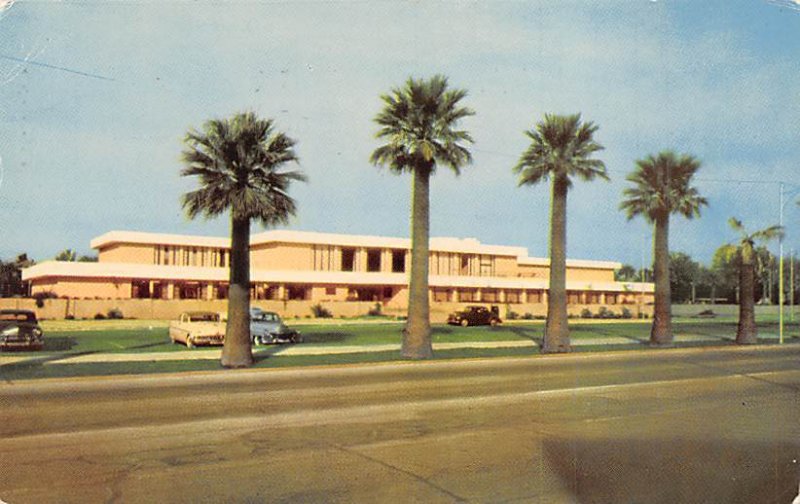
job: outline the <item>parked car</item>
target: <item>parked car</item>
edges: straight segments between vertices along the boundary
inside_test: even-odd
[[[464,327],[478,325],[488,325],[495,326],[503,321],[499,318],[497,307],[492,307],[491,310],[483,306],[468,306],[465,310],[452,313],[448,317],[447,323],[453,325],[460,325]]]
[[[173,343],[183,343],[189,348],[199,345],[223,345],[226,327],[219,313],[200,311],[194,312],[186,312],[181,314],[178,320],[171,321],[169,327],[169,335]]]
[[[0,310],[0,349],[19,349],[42,350],[44,346],[44,334],[38,322],[35,312],[28,310],[9,310]]]
[[[297,343],[302,342],[302,335],[296,330],[291,328],[284,324],[280,316],[276,313],[262,310],[257,308],[252,308],[250,314],[250,326],[251,338],[254,344]]]

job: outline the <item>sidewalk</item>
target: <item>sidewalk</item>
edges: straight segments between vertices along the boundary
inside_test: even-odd
[[[40,354],[19,356],[9,355],[0,356],[0,365],[11,364],[31,360],[37,360],[47,356],[57,358],[45,361],[44,365],[113,362],[149,362],[207,360],[219,360],[221,348],[165,352],[133,353],[96,353],[71,356],[67,355]],[[269,352],[271,357],[294,356],[310,356],[389,352],[400,352],[400,343],[392,344],[358,345],[318,345],[306,344],[254,347],[254,353]],[[476,349],[483,348],[499,349],[536,347],[539,343],[529,340],[511,340],[507,341],[479,342],[433,343],[434,350]],[[578,338],[571,341],[572,347],[599,346],[608,346],[610,350],[615,347],[646,343],[646,341],[616,336],[598,338]],[[698,334],[675,335],[674,343],[729,343],[730,339]],[[762,339],[778,339],[776,334],[760,334]]]

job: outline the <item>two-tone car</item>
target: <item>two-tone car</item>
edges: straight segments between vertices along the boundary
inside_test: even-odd
[[[254,344],[259,344],[263,345],[281,343],[300,343],[303,339],[300,332],[286,325],[277,313],[266,311],[256,308],[252,308],[250,312],[250,327],[251,339]]]
[[[38,322],[35,312],[28,310],[15,310],[8,309],[4,310],[0,310],[0,350],[14,349],[27,350],[42,350],[44,346],[44,333]]]
[[[194,311],[182,313],[178,319],[170,322],[169,329],[169,336],[173,343],[180,343],[184,344],[189,348],[201,345],[216,346],[223,345],[226,327],[219,313],[207,311]]]
[[[447,323],[451,325],[460,325],[464,327],[480,325],[487,325],[496,326],[502,322],[496,310],[491,310],[483,306],[468,306],[463,310],[452,313],[448,316]]]

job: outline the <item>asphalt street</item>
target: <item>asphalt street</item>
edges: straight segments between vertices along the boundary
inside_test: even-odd
[[[172,375],[10,382],[0,383],[0,500],[10,504],[62,502],[405,502],[792,503],[800,481],[800,345],[782,347],[680,349],[522,358],[177,374]]]

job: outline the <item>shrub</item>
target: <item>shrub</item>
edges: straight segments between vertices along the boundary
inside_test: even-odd
[[[584,319],[589,319],[593,318],[593,316],[592,312],[588,308],[584,308],[581,312],[580,317]]]
[[[367,314],[369,316],[381,316],[382,314],[382,306],[380,302],[376,303],[374,307],[369,310]]]
[[[315,318],[332,318],[333,316],[331,312],[320,304],[318,304],[311,306],[311,310],[312,314]]]
[[[105,320],[106,318],[106,316],[105,315],[101,313],[96,313],[94,317],[95,320]]]
[[[626,319],[631,319],[633,318],[632,314],[628,308],[624,307],[623,306],[621,313],[621,318]]]
[[[602,306],[599,310],[597,315],[596,318],[607,319],[614,319],[619,318],[617,314],[606,307]]]
[[[117,308],[113,308],[108,311],[106,315],[108,319],[122,319],[124,318],[123,314],[121,310]]]
[[[75,316],[71,314],[67,314],[65,317],[65,320],[74,320],[75,318]]]
[[[39,308],[44,308],[44,299],[54,299],[58,298],[57,294],[52,291],[42,291],[34,293],[32,297],[36,300],[36,306]]]
[[[507,314],[507,319],[510,320],[516,320],[520,318],[519,314],[516,312],[512,311],[508,311]]]
[[[529,312],[527,312],[522,315],[522,319],[527,320],[531,320],[535,317]]]

